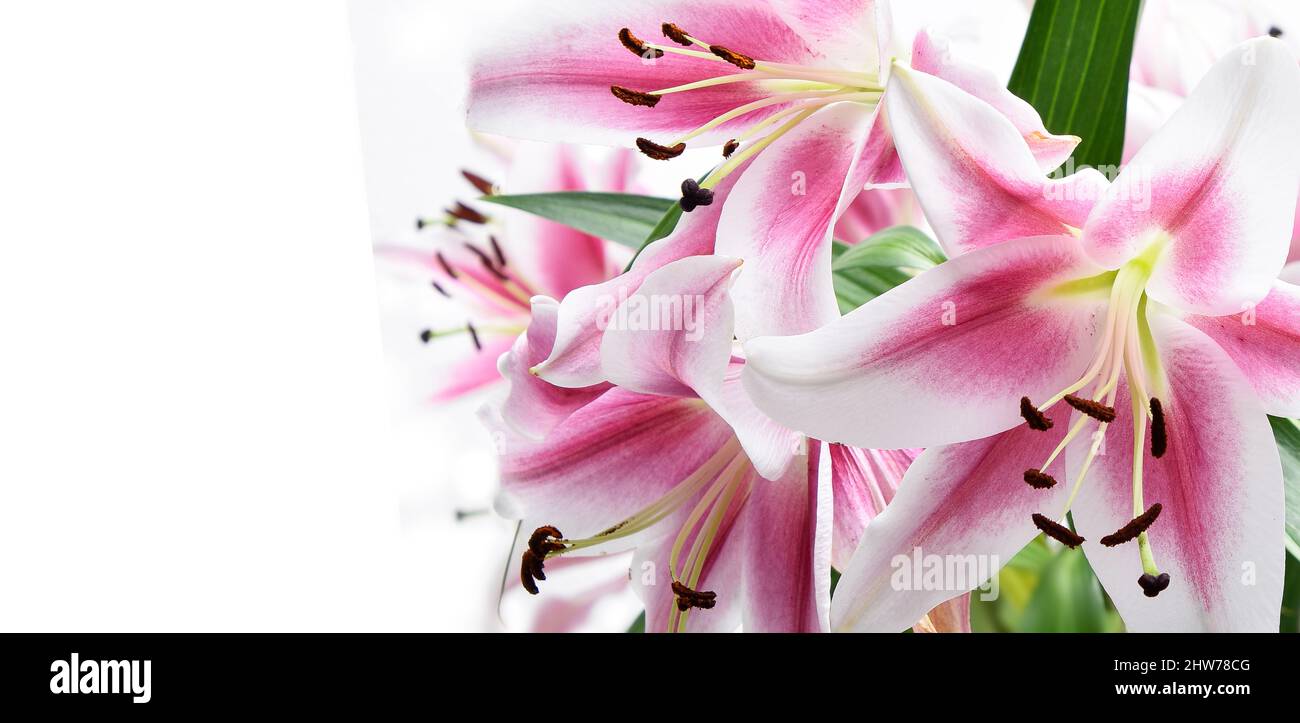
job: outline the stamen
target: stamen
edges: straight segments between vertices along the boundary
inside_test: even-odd
[[[451,217],[471,223],[478,224],[486,224],[488,220],[486,216],[458,201],[453,208],[445,210]]]
[[[1027,396],[1021,398],[1020,403],[1020,413],[1030,428],[1037,431],[1046,431],[1052,428],[1053,424],[1052,420],[1035,407]]]
[[[419,337],[422,343],[428,344],[432,340],[434,336],[434,332],[430,329],[426,329],[421,331]]]
[[[681,185],[682,196],[679,203],[684,212],[690,212],[699,206],[710,206],[715,198],[712,190],[701,188],[697,181],[687,178]]]
[[[1167,438],[1165,418],[1162,405],[1159,399],[1153,397],[1150,401],[1151,421],[1151,452],[1153,457],[1158,458],[1162,457],[1167,451]]]
[[[451,298],[450,294],[436,281],[431,282],[433,288],[439,293],[443,296],[447,298]]]
[[[494,195],[496,191],[495,185],[481,176],[467,170],[462,169],[461,174],[472,185],[484,195]]]
[[[1153,575],[1149,573],[1144,573],[1138,580],[1138,584],[1143,589],[1145,596],[1154,598],[1162,591],[1168,587],[1170,583],[1170,577],[1168,573],[1161,573],[1158,575]]]
[[[473,324],[467,322],[467,330],[475,347],[476,351],[482,351],[482,345],[477,332]]]
[[[500,281],[505,282],[509,282],[509,277],[495,265],[492,258],[479,248],[467,242],[463,245],[469,250],[478,258],[485,269]]]
[[[1069,394],[1064,397],[1064,401],[1078,411],[1103,423],[1113,422],[1116,417],[1116,411],[1111,407],[1105,405],[1100,402]]]
[[[686,143],[678,143],[674,146],[668,147],[657,144],[645,138],[637,138],[635,142],[639,150],[647,156],[655,160],[668,160],[680,156],[686,148]]]
[[[695,591],[679,581],[674,580],[671,586],[676,598],[677,609],[683,612],[691,608],[710,609],[716,605],[716,593],[711,591]]]
[[[665,22],[661,27],[663,34],[667,37],[680,45],[688,47],[694,44],[686,32],[676,24]]]
[[[751,70],[755,68],[756,64],[755,60],[743,54],[731,50],[719,45],[711,45],[709,48],[710,52],[729,63],[745,70]]]
[[[626,28],[622,28],[618,33],[618,37],[623,46],[631,52],[639,57],[646,58],[659,58],[664,55],[663,51],[651,47],[631,33],[630,29]]]
[[[435,255],[437,261],[443,270],[451,279],[455,280],[459,278],[457,273],[451,265],[447,261],[441,252],[436,252]]]
[[[503,251],[495,236],[489,236],[489,243],[498,265],[503,269],[507,266],[507,261]]]
[[[1276,26],[1271,26],[1268,31],[1268,36],[1275,38],[1280,38],[1283,34],[1283,30]]]
[[[536,583],[546,579],[544,571],[544,560],[530,549],[524,551],[521,560],[520,576],[522,585],[526,591],[533,595],[537,595],[540,591]]]
[[[1145,512],[1132,520],[1116,532],[1101,538],[1100,543],[1105,546],[1112,547],[1134,540],[1151,526],[1159,515],[1163,506],[1159,503],[1155,503]]]
[[[620,86],[612,85],[611,90],[612,94],[623,102],[636,106],[649,107],[654,108],[660,100],[660,96],[653,94],[633,90]]]
[[[563,539],[563,535],[555,526],[546,525],[536,529],[529,538],[528,547],[537,557],[544,558],[548,553],[564,550],[566,546],[558,540]]]
[[[1048,536],[1073,549],[1083,543],[1085,539],[1066,527],[1038,513],[1033,513],[1032,519],[1036,527]]]
[[[1036,489],[1048,489],[1053,487],[1057,484],[1057,480],[1053,477],[1037,469],[1030,469],[1024,471],[1024,481],[1032,487]]]
[[[739,148],[740,144],[736,139],[730,139],[723,147],[723,157],[728,158]]]

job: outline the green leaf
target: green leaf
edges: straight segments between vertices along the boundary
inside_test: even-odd
[[[630,625],[626,633],[645,633],[646,618],[646,614],[643,610],[634,622]]]
[[[1107,611],[1101,588],[1082,552],[1078,550],[1061,549],[1044,568],[1039,582],[1024,612],[1019,629],[1025,632],[1104,632],[1109,629]]]
[[[676,200],[629,194],[586,192],[555,192],[534,194],[485,196],[480,200],[521,210],[565,225],[595,236],[634,248],[639,248],[663,220],[670,207],[677,207]]]
[[[1141,0],[1038,0],[1034,6],[1020,53],[1009,83],[1010,90],[1036,107],[1049,131],[1059,134],[1072,134],[1083,138],[1073,157],[1075,166],[1116,167],[1121,163],[1125,125],[1129,69]]]
[[[1269,417],[1278,446],[1283,468],[1285,504],[1285,544],[1292,555],[1300,560],[1300,424],[1296,420],[1274,417]]]
[[[846,313],[908,280],[918,273],[945,261],[946,257],[935,241],[918,229],[908,226],[898,226],[883,230],[853,246],[834,240],[832,250],[832,267],[834,288],[841,313]]]
[[[673,232],[682,215],[683,211],[679,203],[673,202],[657,223],[648,233],[636,248],[636,252],[623,271],[628,270],[648,245],[654,242],[667,237]]]

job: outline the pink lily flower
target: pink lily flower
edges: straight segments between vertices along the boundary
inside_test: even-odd
[[[498,433],[502,491],[497,510],[506,517],[541,521],[521,559],[521,583],[536,594],[549,561],[561,556],[635,551],[629,576],[647,608],[647,631],[727,631],[742,624],[747,631],[820,631],[829,627],[829,568],[833,558],[845,563],[866,519],[887,501],[914,452],[872,452],[813,442],[768,420],[747,400],[739,380],[745,361],[733,350],[734,310],[727,290],[740,261],[718,256],[697,256],[668,263],[652,272],[607,320],[600,346],[602,373],[614,383],[576,390],[547,385],[529,372],[556,340],[557,304],[538,297],[530,328],[500,366],[511,385],[511,399],[483,410],[483,419]],[[669,297],[690,310],[681,324],[637,325],[631,311]],[[545,438],[519,433],[539,413],[550,420]]]
[[[893,51],[888,2],[868,0],[730,0],[706,3],[662,0],[654,2],[618,2],[552,9],[536,21],[521,24],[525,34],[495,42],[474,67],[468,113],[471,127],[497,133],[568,142],[636,144],[649,157],[665,160],[680,156],[689,145],[722,145],[724,161],[703,180],[683,183],[683,208],[696,212],[712,205],[725,205],[715,251],[744,259],[748,268],[734,288],[741,337],[811,331],[839,315],[830,286],[831,236],[835,222],[865,186],[898,186],[905,180],[891,138],[891,124],[880,110]],[[1013,95],[991,74],[953,59],[942,42],[922,32],[912,45],[912,64],[948,78],[1004,111],[1031,146],[1046,172],[1067,158],[1079,139],[1049,134],[1034,109]],[[553,383],[572,387],[593,382],[591,365],[562,364],[556,357],[537,371]],[[572,355],[566,308],[557,355]]]
[[[449,401],[500,383],[497,362],[529,324],[532,297],[540,293],[560,298],[574,289],[615,277],[628,258],[626,249],[555,222],[485,204],[456,201],[448,205],[440,218],[418,219],[416,236],[402,243],[389,243],[376,247],[377,258],[398,274],[416,279],[453,308],[446,315],[465,317],[464,323],[412,332],[427,348],[420,352],[455,356],[431,395],[432,403]],[[541,147],[526,144],[514,149],[503,186],[510,193],[593,190],[628,192],[636,169],[632,153],[616,151],[602,164],[585,163],[575,149],[562,146]],[[499,193],[502,189],[480,175],[465,170],[466,188],[476,195]],[[453,347],[448,336],[462,341]]]
[[[1300,69],[1282,42],[1267,37],[1246,43],[1219,61],[1178,111],[1108,187],[1076,182],[1074,200],[1054,205],[1061,183],[1033,176],[1033,159],[1013,126],[987,104],[938,78],[898,67],[887,100],[907,175],[952,258],[820,330],[796,337],[748,341],[745,385],[758,407],[780,422],[814,437],[862,446],[930,446],[912,466],[892,503],[869,525],[837,592],[832,616],[836,630],[899,630],[954,591],[890,588],[891,559],[919,548],[929,555],[985,555],[1000,565],[1041,531],[1071,547],[1080,545],[1130,630],[1276,630],[1283,574],[1282,469],[1266,414],[1300,416],[1300,288],[1276,280],[1286,256],[1300,179],[1300,147],[1292,130],[1300,112]]]

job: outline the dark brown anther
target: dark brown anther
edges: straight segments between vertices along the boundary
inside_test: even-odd
[[[432,331],[428,329],[424,329],[426,330],[421,331],[419,337],[422,343],[428,344],[432,339],[434,335]]]
[[[686,179],[681,186],[682,196],[678,203],[685,212],[690,212],[701,206],[707,206],[713,204],[714,196],[712,190],[701,188],[695,179]]]
[[[1037,431],[1046,431],[1052,428],[1053,424],[1052,420],[1034,406],[1027,396],[1020,399],[1020,413],[1030,428]]]
[[[662,146],[644,138],[637,138],[635,142],[639,150],[647,156],[655,160],[669,160],[680,156],[686,148],[685,142],[670,147]]]
[[[1154,398],[1150,399],[1151,422],[1151,453],[1154,458],[1161,458],[1167,452],[1167,437],[1166,422],[1162,404],[1159,399]]]
[[[710,609],[716,605],[716,593],[711,591],[695,591],[675,579],[671,586],[676,598],[676,603],[679,611],[685,611],[691,608]]]
[[[528,544],[529,549],[538,557],[543,558],[550,553],[565,550],[565,545],[558,540],[563,539],[563,535],[556,527],[548,525],[537,528],[531,535]]]
[[[733,139],[726,142],[722,151],[724,158],[728,158],[739,148],[740,144],[737,140]]]
[[[543,559],[534,554],[531,549],[523,552],[520,572],[522,585],[531,595],[537,595],[540,591],[535,581],[545,580],[544,565]]]
[[[470,336],[472,342],[475,347],[476,351],[482,351],[482,345],[476,329],[472,323],[467,323],[466,328]]]
[[[507,266],[507,261],[503,251],[496,237],[494,236],[489,236],[489,243],[498,266],[503,269]]]
[[[421,218],[417,218],[415,224],[416,230],[418,231],[422,230],[426,227],[427,223],[425,219]]]
[[[1276,26],[1271,26],[1268,30],[1268,36],[1275,38],[1280,38],[1283,34],[1282,29]]]
[[[453,280],[458,279],[458,275],[454,268],[449,264],[441,252],[436,252],[435,257],[442,270]]]
[[[460,202],[456,202],[455,206],[446,210],[449,216],[457,219],[476,224],[485,224],[489,220],[486,216]]]
[[[689,47],[694,44],[686,32],[676,24],[665,22],[661,27],[663,34],[668,38],[680,45]]]
[[[1037,469],[1030,468],[1026,470],[1023,477],[1025,482],[1035,489],[1048,489],[1053,487],[1057,484],[1057,480],[1053,477]]]
[[[1143,574],[1138,580],[1138,584],[1143,589],[1145,596],[1154,598],[1162,591],[1168,587],[1170,583],[1170,577],[1168,573],[1162,573],[1159,575]]]
[[[461,173],[464,178],[479,191],[484,195],[494,195],[496,191],[494,184],[480,176],[467,170],[462,170]]]
[[[618,34],[619,39],[623,46],[631,52],[639,57],[646,58],[661,58],[665,53],[661,50],[649,47],[648,45],[631,33],[630,29],[626,28],[622,28]]]
[[[755,68],[756,64],[754,60],[747,56],[718,45],[713,45],[708,48],[714,55],[742,69],[751,70]]]
[[[1103,423],[1113,422],[1116,417],[1116,413],[1114,409],[1096,401],[1072,395],[1065,395],[1064,401],[1078,411]]]
[[[436,281],[431,282],[432,286],[438,293],[447,298],[451,298],[450,294]]]
[[[633,90],[628,88],[616,85],[612,85],[610,88],[613,95],[622,101],[631,105],[654,108],[660,100],[661,96]]]
[[[496,266],[492,258],[488,256],[486,252],[467,242],[464,246],[473,253],[478,258],[485,269],[500,281],[504,282],[509,281],[509,277],[500,269]]]
[[[1066,527],[1038,513],[1033,513],[1032,519],[1036,527],[1045,534],[1072,549],[1083,543],[1085,539]]]
[[[1129,522],[1116,532],[1101,538],[1100,543],[1105,546],[1112,547],[1128,542],[1135,539],[1152,525],[1161,512],[1163,506],[1159,503],[1155,503],[1143,513]]]

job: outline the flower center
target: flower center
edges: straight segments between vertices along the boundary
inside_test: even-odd
[[[685,520],[680,526],[669,555],[669,571],[676,604],[669,614],[668,632],[684,631],[691,608],[710,609],[716,604],[716,592],[697,590],[707,560],[720,531],[730,524],[749,495],[749,461],[734,436],[695,471],[665,494],[633,515],[589,537],[571,539],[563,537],[559,530],[549,526],[538,528],[533,534],[521,561],[521,579],[524,587],[532,594],[537,594],[536,581],[545,579],[544,563],[547,559],[624,539],[652,528],[684,509],[687,503],[695,501]]]
[[[1085,540],[1059,520],[1067,516],[1103,444],[1106,430],[1117,419],[1115,404],[1121,373],[1125,378],[1131,401],[1133,430],[1132,475],[1133,519],[1119,530],[1099,540],[1108,547],[1136,540],[1144,572],[1138,582],[1147,596],[1154,597],[1169,585],[1169,575],[1158,570],[1146,533],[1162,511],[1159,502],[1146,508],[1143,497],[1143,465],[1146,428],[1150,423],[1152,457],[1160,458],[1167,449],[1165,411],[1160,400],[1150,394],[1150,389],[1164,389],[1164,378],[1146,319],[1147,298],[1144,290],[1168,237],[1156,233],[1141,254],[1117,270],[1097,278],[1112,278],[1105,327],[1092,363],[1077,381],[1058,392],[1041,405],[1035,406],[1026,396],[1021,399],[1021,413],[1030,429],[1045,431],[1054,425],[1045,412],[1062,400],[1081,415],[1041,466],[1024,471],[1024,482],[1037,489],[1053,488],[1058,481],[1047,472],[1056,459],[1084,429],[1095,424],[1092,441],[1076,475],[1075,483],[1057,521],[1040,514],[1033,515],[1034,524],[1045,534],[1072,548]]]
[[[610,87],[614,96],[631,105],[654,108],[664,96],[734,83],[751,83],[767,92],[765,96],[726,111],[687,133],[662,144],[646,138],[636,138],[636,145],[646,155],[657,160],[667,160],[681,155],[686,149],[688,141],[729,122],[749,116],[755,116],[755,122],[724,145],[723,152],[726,161],[698,186],[708,191],[747,160],[796,126],[818,109],[832,103],[850,101],[875,106],[883,94],[883,83],[877,74],[773,62],[755,58],[725,47],[700,40],[672,23],[663,23],[662,34],[676,45],[646,43],[625,28],[619,32],[619,41],[631,52],[647,60],[657,60],[667,54],[703,59],[738,68],[741,72],[729,72],[685,84],[648,91],[635,90],[617,85]],[[736,153],[743,144],[774,127],[755,142]],[[691,207],[711,203],[711,195],[705,203],[692,198]],[[765,109],[782,106],[774,112]]]

